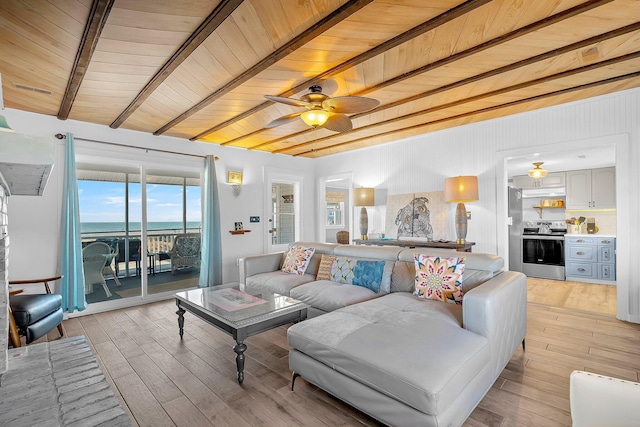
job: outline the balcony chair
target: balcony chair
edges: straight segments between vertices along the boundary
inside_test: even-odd
[[[62,299],[61,294],[52,294],[48,282],[59,280],[62,276],[48,278],[33,280],[22,280],[10,281],[9,285],[24,285],[40,283],[44,283],[46,294],[22,294],[22,289],[11,291],[9,299],[9,335],[12,346],[16,348],[21,346],[20,335],[25,336],[27,345],[43,336],[57,326],[61,337],[66,336],[62,323],[63,318]]]
[[[175,236],[173,246],[169,253],[171,260],[171,271],[174,275],[178,269],[185,267],[191,267],[200,268],[201,256],[201,239],[199,234],[184,234]]]
[[[119,248],[118,239],[103,239],[99,238],[95,240],[98,242],[103,242],[109,245],[111,253],[107,259],[106,264],[103,270],[103,275],[112,275],[117,286],[121,286],[120,282],[117,275],[118,266],[118,262],[116,260],[115,267],[116,272],[112,266],[112,265],[117,258],[119,254]]]
[[[103,285],[107,298],[110,298],[112,295],[106,283],[103,273],[107,262],[112,257],[110,246],[103,242],[93,242],[82,249],[83,257],[83,267],[85,283],[85,293],[89,294],[93,292],[93,284]]]
[[[119,272],[119,264],[123,262],[127,264],[126,270],[128,271],[128,262],[135,261],[136,276],[140,273],[140,259],[141,239],[129,239],[128,243],[129,245],[129,256],[126,260],[126,246],[127,241],[124,239],[120,239],[117,244],[118,246],[118,251],[116,257],[115,270],[117,275]]]
[[[343,230],[336,232],[336,240],[338,244],[349,244],[349,239],[350,241],[349,235],[349,231]]]

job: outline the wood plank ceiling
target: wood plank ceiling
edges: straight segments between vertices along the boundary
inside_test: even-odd
[[[294,156],[318,157],[379,144],[419,134],[564,103],[640,86],[640,0],[552,0],[538,1],[504,0],[115,0],[1,0],[0,7],[0,66],[6,107],[112,126]],[[272,120],[304,109],[266,100],[263,95],[301,98],[312,84],[320,84],[330,97],[352,95],[371,97],[380,101],[380,106],[368,112],[351,115],[354,131],[342,133],[307,126],[300,119],[274,128],[264,127]]]

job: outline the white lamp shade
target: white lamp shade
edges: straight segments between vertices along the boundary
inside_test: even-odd
[[[369,188],[363,187],[354,189],[354,206],[374,206],[375,203],[374,198],[375,193],[374,188]]]
[[[461,203],[477,201],[478,199],[478,182],[476,176],[458,176],[458,177],[445,178],[444,189],[444,197],[446,202],[454,202]]]

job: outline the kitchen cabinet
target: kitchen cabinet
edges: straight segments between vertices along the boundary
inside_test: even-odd
[[[566,172],[566,203],[567,209],[579,210],[602,209],[615,209],[616,205],[615,184],[615,167],[608,168],[589,169]]]
[[[566,280],[609,284],[606,282],[612,282],[616,280],[615,239],[614,237],[577,236],[565,235],[565,270]]]
[[[557,172],[553,173],[548,173],[545,177],[537,179],[527,176],[529,175],[513,176],[513,187],[524,189],[547,188],[560,188],[565,186],[566,177],[565,176],[565,172]]]

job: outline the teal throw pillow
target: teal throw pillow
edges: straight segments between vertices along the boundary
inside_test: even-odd
[[[366,261],[358,260],[353,270],[353,275],[352,284],[365,287],[379,294],[385,265],[385,261]]]

